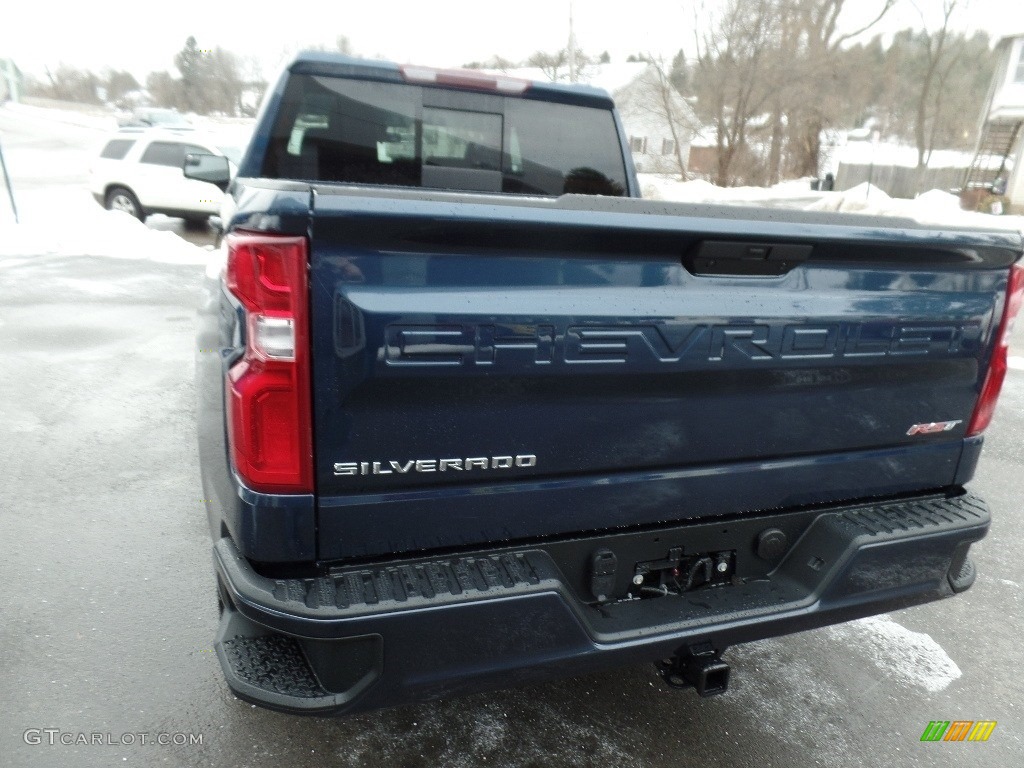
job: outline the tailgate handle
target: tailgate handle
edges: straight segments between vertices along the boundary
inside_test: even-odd
[[[701,241],[693,246],[684,256],[682,261],[685,268],[693,275],[730,275],[771,277],[786,274],[809,258],[813,250],[813,245],[786,243],[764,243],[721,241]]]

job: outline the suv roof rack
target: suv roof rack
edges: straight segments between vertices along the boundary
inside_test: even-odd
[[[117,133],[134,133],[138,134],[151,133],[155,133],[165,135],[180,135],[191,134],[197,130],[191,126],[177,126],[173,127],[159,126],[119,126]]]

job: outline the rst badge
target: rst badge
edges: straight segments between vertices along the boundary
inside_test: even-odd
[[[905,433],[909,436],[933,434],[952,431],[958,425],[963,424],[962,420],[953,420],[949,421],[915,424]]]
[[[341,462],[334,464],[334,476],[356,476],[443,472],[454,471],[459,472],[485,470],[509,470],[535,467],[537,463],[537,455],[527,454],[525,455],[436,459],[412,459],[404,461],[389,460],[381,461]]]

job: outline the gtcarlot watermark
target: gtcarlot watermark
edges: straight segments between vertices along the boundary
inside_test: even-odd
[[[110,732],[101,732],[67,731],[56,728],[29,728],[23,732],[23,741],[29,745],[102,746],[133,746],[137,745],[178,746],[193,746],[202,745],[204,734],[187,732],[128,732],[117,734]]]

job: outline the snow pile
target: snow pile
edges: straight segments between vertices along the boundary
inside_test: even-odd
[[[921,223],[942,226],[971,227],[982,229],[1003,229],[1021,232],[1024,228],[1024,216],[998,216],[963,210],[957,197],[945,191],[934,189],[924,193],[913,199],[892,198],[879,188],[864,183],[846,191],[827,193],[818,201],[804,208],[810,210],[863,213],[869,215],[906,217]]]
[[[119,211],[108,211],[89,200],[90,206],[70,207],[55,207],[60,212],[59,221],[35,215],[31,210],[18,225],[6,217],[0,219],[0,259],[12,257],[29,257],[45,255],[68,256],[95,256],[188,265],[205,265],[212,255],[208,251],[187,242],[173,232],[153,230],[137,219]]]
[[[684,182],[672,178],[650,174],[640,174],[641,189],[645,198],[679,202],[720,204],[848,213],[909,218],[923,224],[950,227],[966,227],[990,230],[997,229],[1024,232],[1024,216],[998,216],[962,210],[957,197],[941,190],[931,190],[912,200],[892,198],[879,188],[865,183],[844,192],[811,192],[809,180],[786,182],[771,188],[748,187],[722,188],[701,180]]]
[[[882,614],[826,629],[851,646],[865,652],[878,669],[890,678],[915,685],[933,693],[943,690],[962,675],[958,666],[931,636],[908,629],[894,620],[888,615]]]
[[[927,213],[942,221],[949,221],[950,217],[957,217],[963,212],[958,198],[950,193],[939,190],[931,190],[914,199],[892,198],[882,190],[868,183],[863,183],[844,192],[831,193],[807,208],[813,210],[844,212],[855,212],[876,215],[899,215],[912,217],[916,214]],[[983,216],[987,221],[992,216]]]
[[[784,182],[771,188],[753,187],[720,187],[703,180],[681,182],[676,178],[655,174],[638,174],[643,198],[679,202],[728,204],[796,208],[802,208],[819,200],[827,194],[810,190],[810,179]]]

